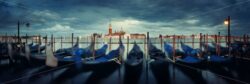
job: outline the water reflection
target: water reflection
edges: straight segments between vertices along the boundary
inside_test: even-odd
[[[169,63],[160,61],[155,61],[150,63],[150,68],[154,76],[155,77],[158,84],[170,84],[171,83],[170,80],[170,75],[168,65],[169,67]]]
[[[112,62],[107,63],[95,66],[92,66],[89,68],[88,69],[92,70],[92,73],[88,78],[84,84],[98,84],[102,82],[103,80],[109,76],[114,72],[115,72],[115,70],[119,68],[120,65],[115,62],[112,61]]]
[[[202,75],[202,71],[197,69],[187,67],[180,65],[175,64],[177,65],[176,68],[177,69],[183,72],[184,76],[185,75],[193,81],[193,83],[198,84],[207,84],[206,80],[204,79]]]
[[[141,76],[143,67],[143,63],[140,64],[136,66],[131,66],[127,64],[125,64],[125,68],[124,79],[124,84],[138,84],[139,82],[139,80]]]
[[[74,67],[75,66],[71,66],[68,68],[63,72],[56,77],[52,79],[54,80],[51,81],[52,84],[61,84],[68,80],[70,80],[76,76],[81,73],[83,73],[83,71]]]
[[[32,71],[33,71],[34,68],[38,68],[40,66],[35,67],[31,67],[27,65],[21,64],[23,63],[17,63],[19,64],[15,64],[7,65],[8,64],[1,65],[0,76],[1,76],[1,80],[4,81],[9,81],[20,77],[24,76],[28,73]]]

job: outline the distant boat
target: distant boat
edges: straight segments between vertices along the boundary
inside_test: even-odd
[[[132,50],[128,53],[127,58],[125,62],[125,64],[129,65],[130,66],[137,66],[141,64],[142,64],[143,60],[143,53],[139,46],[135,43],[137,42],[134,42],[134,44]]]

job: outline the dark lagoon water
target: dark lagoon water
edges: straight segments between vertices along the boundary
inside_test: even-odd
[[[178,64],[178,63],[175,64],[170,62],[154,61],[149,60],[147,63],[144,59],[144,63],[142,65],[137,67],[129,67],[124,65],[124,63],[120,65],[114,62],[112,62],[96,66],[82,66],[82,68],[76,68],[76,64],[70,64],[59,66],[55,68],[51,68],[44,65],[34,66],[21,63],[11,65],[5,60],[1,60],[0,71],[0,83],[21,84],[82,84],[245,84],[250,83],[250,66],[249,68],[250,61],[240,59],[236,59],[235,61],[230,64],[223,66],[208,66],[204,69],[191,67],[187,65]],[[140,43],[139,45],[145,54],[146,48],[145,50],[146,45],[144,43],[144,39],[138,40],[132,40],[131,38],[130,43],[136,42]],[[126,60],[127,50],[130,51],[133,45],[132,44],[126,45],[127,40],[124,39],[125,52],[123,58],[124,61]],[[97,39],[98,44],[96,44],[96,48],[100,48],[103,44],[108,42],[108,39]],[[64,41],[62,48],[71,47],[73,45],[69,42]],[[161,44],[159,44],[160,39],[152,40],[152,42],[156,42],[156,46],[161,50]],[[59,38],[55,46],[55,50],[61,48],[61,44]],[[80,47],[83,48],[88,46],[88,43],[83,42],[82,43],[80,39]],[[111,44],[111,50],[117,48],[118,44]],[[195,43],[195,48],[199,47],[199,43]],[[163,40],[169,42],[172,40],[167,40]],[[113,40],[114,43],[119,40]],[[188,45],[193,45],[189,43]],[[179,45],[176,46],[180,47]]]

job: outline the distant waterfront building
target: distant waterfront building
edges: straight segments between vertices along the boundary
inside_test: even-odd
[[[120,35],[122,39],[123,38],[125,37],[123,36],[127,33],[122,30],[122,27],[120,31],[115,31],[113,34],[112,30],[112,26],[113,25],[109,24],[108,34],[105,35],[104,38],[119,38]]]
[[[112,26],[110,23],[108,29],[108,34],[105,35],[104,38],[119,38],[120,35],[122,39],[123,38],[127,38],[128,37],[133,39],[140,38],[144,38],[147,36],[145,34],[141,34],[137,33],[133,34],[127,34],[125,33],[127,32],[123,31],[122,27],[120,31],[117,31],[113,32],[112,27]]]
[[[130,38],[134,39],[145,38],[146,38],[146,35],[144,34],[134,33],[136,34],[130,34]]]

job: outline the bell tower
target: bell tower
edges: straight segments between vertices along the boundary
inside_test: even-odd
[[[110,22],[109,27],[109,32],[108,30],[110,36],[111,34],[112,36],[112,26]]]

